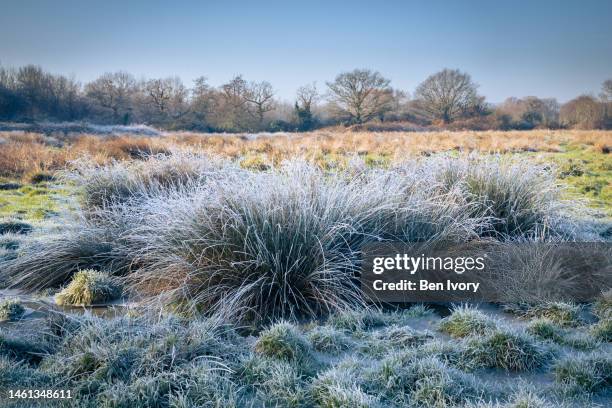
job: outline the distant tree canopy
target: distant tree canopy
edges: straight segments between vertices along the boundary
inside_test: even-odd
[[[457,70],[445,69],[426,78],[416,89],[412,99],[406,91],[392,88],[389,80],[376,70],[360,69],[341,73],[327,84],[327,95],[321,95],[314,83],[299,87],[292,102],[277,100],[272,84],[266,81],[249,81],[239,74],[217,87],[210,85],[204,76],[197,78],[191,87],[186,86],[179,77],[153,78],[138,80],[131,74],[123,71],[104,73],[94,80],[83,85],[71,77],[48,73],[38,66],[28,65],[17,68],[0,68],[0,121],[20,122],[65,121],[86,121],[102,124],[128,124],[143,123],[166,129],[183,129],[207,132],[306,131],[329,125],[362,125],[367,122],[384,122],[386,127],[474,129],[522,129],[568,127],[579,128],[612,128],[612,79],[605,81],[598,96],[582,95],[561,106],[555,99],[534,97],[509,98],[498,106],[488,105],[468,73]]]
[[[379,116],[390,109],[392,98],[392,90],[389,85],[390,81],[377,72],[369,70],[362,70],[356,69],[356,70],[339,74],[333,82],[328,82],[327,85],[329,89],[330,99],[339,114],[347,117],[350,122],[359,123],[363,123]]]
[[[459,118],[469,116],[479,110],[485,100],[477,94],[477,86],[471,79],[470,75],[457,70],[445,69],[430,76],[418,86],[415,92],[415,96],[417,104],[428,117],[439,120],[447,124]]]

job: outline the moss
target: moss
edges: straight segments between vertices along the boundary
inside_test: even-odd
[[[303,361],[309,359],[310,345],[307,340],[299,331],[295,326],[287,322],[281,322],[275,324],[263,331],[261,333],[255,344],[254,349],[258,354],[269,357],[291,361]]]
[[[19,320],[23,316],[25,312],[25,308],[18,299],[10,298],[0,302],[0,321],[12,321]]]
[[[495,328],[495,322],[483,313],[467,306],[462,306],[454,309],[450,315],[442,320],[439,325],[439,330],[452,336],[457,338],[477,334],[484,334]]]
[[[60,305],[90,305],[103,303],[114,300],[120,297],[122,290],[120,285],[112,278],[107,274],[92,270],[83,270],[76,273],[72,280],[56,297],[56,303]]]
[[[553,369],[555,381],[568,387],[570,392],[596,392],[612,386],[612,357],[604,355],[594,354],[585,356],[572,356],[565,359],[556,364]]]

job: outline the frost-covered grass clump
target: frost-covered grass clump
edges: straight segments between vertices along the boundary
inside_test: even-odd
[[[25,313],[25,308],[19,300],[14,298],[9,298],[4,300],[0,301],[0,321],[14,321],[20,319]]]
[[[596,392],[601,391],[612,386],[612,359],[609,355],[601,354],[591,354],[589,355],[579,355],[571,356],[557,363],[554,367],[554,371],[555,381],[565,386],[567,392],[571,393],[588,392]]]
[[[280,322],[273,325],[261,332],[254,346],[255,352],[263,356],[300,363],[310,361],[311,346],[306,337],[301,333],[297,327],[290,323],[286,322]]]
[[[343,331],[329,326],[317,326],[308,333],[308,338],[315,350],[321,352],[332,354],[338,354],[351,348],[355,345],[354,341]]]
[[[443,319],[439,325],[439,330],[452,336],[458,338],[474,335],[483,335],[496,327],[495,321],[477,309],[467,306],[460,306],[453,309],[451,315]]]
[[[483,336],[479,337],[468,338],[466,342],[466,347],[464,357],[477,366],[496,368],[500,368],[512,371],[528,371],[537,369],[542,367],[549,363],[553,356],[551,351],[543,344],[528,334],[515,330],[505,328],[495,330]]]
[[[341,170],[327,171],[301,160],[292,160],[263,172],[246,170],[233,163],[203,155],[178,153],[150,157],[144,161],[116,163],[100,167],[81,162],[75,165],[75,173],[66,178],[82,188],[81,212],[75,225],[61,234],[21,248],[21,256],[3,265],[0,279],[27,290],[64,286],[79,269],[92,268],[123,276],[130,292],[168,304],[183,304],[191,311],[264,325],[282,318],[312,318],[367,306],[358,282],[362,247],[377,242],[464,242],[492,236],[502,240],[521,239],[575,238],[563,215],[564,204],[547,171],[529,164],[482,157],[445,157],[412,162],[387,169],[373,169],[356,162]]]
[[[120,298],[122,291],[121,285],[116,280],[105,273],[93,270],[82,270],[77,273],[69,284],[59,293],[55,297],[56,303],[60,305],[89,305],[105,303]]]

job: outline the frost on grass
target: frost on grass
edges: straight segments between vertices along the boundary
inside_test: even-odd
[[[542,367],[549,363],[553,357],[551,351],[544,345],[528,334],[519,331],[504,328],[495,330],[481,337],[468,338],[466,341],[464,357],[475,365],[485,367],[496,368],[500,368],[512,371],[528,371],[537,369]]]
[[[556,382],[565,386],[568,393],[595,392],[599,392],[612,386],[612,359],[609,355],[601,354],[591,354],[589,355],[576,355],[570,356],[559,362],[554,366],[553,370]]]
[[[452,336],[453,337],[464,337],[477,334],[483,335],[496,327],[495,321],[480,311],[467,305],[454,308],[450,316],[447,317],[442,320],[439,325],[439,330]]]
[[[612,317],[608,317],[600,320],[600,321],[594,324],[590,328],[590,332],[592,336],[601,341],[606,342],[612,342]]]
[[[315,350],[321,352],[332,354],[338,354],[350,349],[355,345],[349,336],[346,335],[344,331],[328,326],[317,326],[308,333],[308,338]]]
[[[262,331],[254,345],[255,352],[263,356],[300,363],[310,360],[311,347],[309,342],[296,326],[287,322],[279,322]]]
[[[374,408],[382,406],[376,397],[365,392],[359,383],[359,374],[355,368],[341,367],[335,367],[321,373],[314,379],[310,388],[310,396],[317,406],[324,408]]]
[[[20,319],[25,313],[25,308],[18,299],[12,298],[8,298],[0,302],[0,321],[14,321]]]
[[[579,314],[581,309],[580,306],[571,303],[559,302],[541,302],[543,303],[531,304],[526,304],[506,305],[506,310],[510,312],[526,318],[545,318],[558,325],[566,327],[577,326],[580,322]]]
[[[88,305],[105,303],[121,297],[122,289],[117,281],[105,273],[93,270],[82,270],[77,273],[69,284],[60,293],[56,295],[56,303],[60,305]]]
[[[373,392],[382,394],[386,400],[399,406],[414,405],[427,407],[452,406],[463,404],[471,400],[478,400],[484,394],[472,376],[449,366],[435,357],[422,357],[414,351],[405,351],[389,355],[381,362],[380,366],[368,374],[368,386]]]

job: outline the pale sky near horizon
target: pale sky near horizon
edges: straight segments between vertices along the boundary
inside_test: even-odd
[[[392,86],[412,93],[420,81],[442,68],[457,68],[469,72],[489,101],[497,103],[510,96],[556,97],[563,102],[583,93],[598,94],[603,81],[612,77],[612,0],[564,1],[541,0],[493,1],[489,0],[369,1],[164,1],[0,0],[0,64],[7,66],[35,64],[55,73],[71,74],[84,83],[105,72],[125,70],[139,77],[180,76],[188,87],[196,77],[203,75],[216,87],[240,72],[247,80],[269,80],[281,99],[292,100],[299,85],[316,81],[320,90],[340,72],[358,68],[376,69],[392,81]]]

